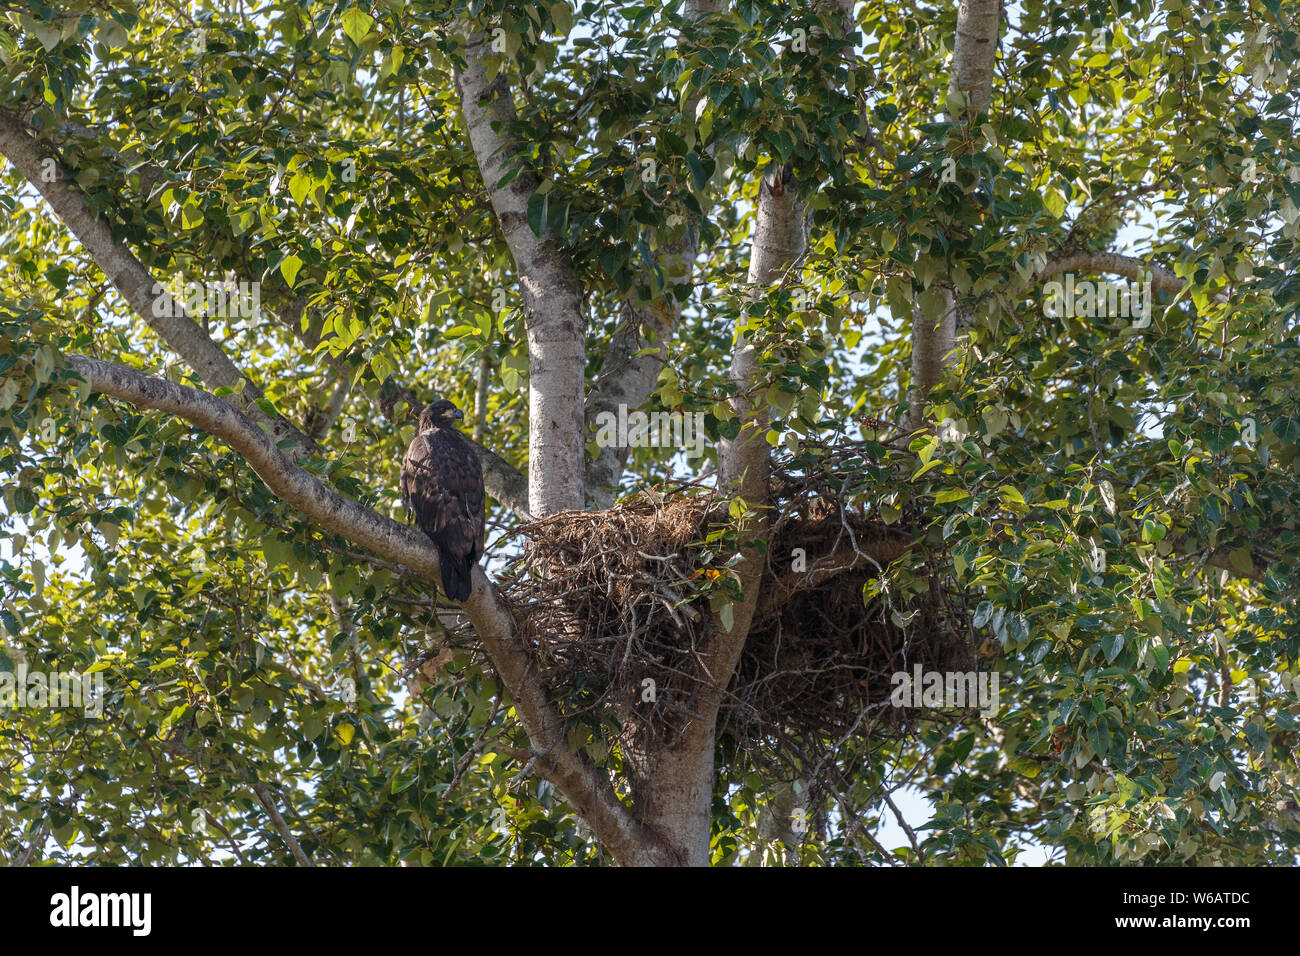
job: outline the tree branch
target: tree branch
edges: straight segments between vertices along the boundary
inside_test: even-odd
[[[496,216],[520,279],[530,357],[529,511],[538,516],[566,510],[580,510],[584,505],[584,420],[586,320],[580,287],[548,227],[539,238],[528,223],[528,202],[540,185],[531,169],[525,168],[506,186],[499,185],[508,172],[521,163],[505,134],[518,122],[515,108],[502,74],[489,81],[485,64],[485,40],[480,30],[469,34],[462,49],[465,65],[454,72],[466,129]]]
[[[1002,0],[960,0],[953,56],[953,64],[949,87],[949,92],[962,92],[968,104],[961,115],[949,115],[953,121],[970,121],[989,106],[1002,10]]]
[[[315,865],[306,854],[288,826],[275,804],[267,787],[259,783],[253,783],[252,789],[270,817],[275,828],[287,845],[299,866],[306,867],[311,867]]]
[[[9,113],[0,111],[0,151],[35,187],[137,314],[212,388],[227,387],[235,390],[231,397],[242,411],[267,427],[275,441],[291,440],[296,448],[306,451],[312,444],[296,427],[282,417],[267,415],[257,403],[263,393],[204,332],[164,288],[155,296],[153,289],[160,285],[125,245],[114,238],[108,223],[98,216],[69,173],[52,157],[46,156],[32,134]]]
[[[949,95],[960,93],[965,99],[964,109],[948,111],[949,122],[964,124],[974,121],[990,102],[1002,8],[1001,0],[961,0],[958,10],[952,69],[948,87]],[[920,427],[924,419],[924,404],[931,389],[937,384],[952,361],[958,325],[968,322],[950,282],[940,286],[944,299],[941,314],[933,321],[922,314],[919,307],[913,310],[911,380],[908,395],[909,407],[904,426],[910,431]]]
[[[666,295],[645,306],[628,301],[624,303],[622,321],[611,338],[600,373],[587,399],[585,416],[587,429],[596,428],[601,413],[616,414],[621,404],[631,411],[639,409],[652,393],[667,359],[669,345],[682,305]],[[613,505],[630,449],[625,446],[610,445],[600,449],[597,457],[588,463],[585,478],[588,505],[600,509]],[[689,271],[696,251],[695,244],[684,239],[669,254]],[[647,328],[653,336],[653,343],[647,340],[644,333]],[[654,349],[638,355],[639,350]]]
[[[1033,276],[1033,282],[1041,282],[1053,276],[1069,272],[1100,272],[1123,276],[1132,281],[1149,276],[1154,291],[1176,294],[1183,289],[1187,282],[1165,267],[1145,263],[1139,259],[1112,252],[1080,250],[1061,253],[1048,260],[1047,264]],[[1225,293],[1218,293],[1214,301],[1224,302],[1228,301]]]
[[[336,492],[286,457],[268,434],[245,414],[207,393],[162,380],[114,363],[77,355],[67,357],[68,362],[97,391],[140,407],[174,414],[231,446],[280,499],[315,523],[384,558],[412,569],[425,581],[436,586],[440,580],[437,550],[427,537]],[[598,832],[615,857],[625,864],[639,862],[666,865],[676,863],[676,856],[657,832],[642,824],[618,798],[607,776],[586,757],[569,748],[566,721],[548,698],[531,655],[515,631],[510,607],[479,565],[472,568],[472,593],[462,605],[513,702],[538,758],[536,767]]]

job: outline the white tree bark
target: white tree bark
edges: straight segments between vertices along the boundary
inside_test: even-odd
[[[972,119],[990,103],[996,51],[1002,11],[1002,0],[960,0],[949,89],[964,93],[968,104],[964,114],[949,114],[950,120],[957,122]]]
[[[633,746],[624,746],[625,769],[632,783],[633,806],[638,819],[649,823],[673,852],[675,865],[698,867],[708,866],[710,862],[711,824],[711,802],[715,776],[716,723],[714,719],[695,719],[689,723],[681,737],[667,745],[644,751]],[[638,862],[656,866],[653,856]]]
[[[530,358],[530,423],[529,500],[531,512],[538,517],[560,511],[581,509],[584,505],[584,420],[586,323],[581,290],[548,228],[538,238],[526,219],[528,201],[540,184],[527,168],[504,187],[497,185],[516,163],[506,133],[517,114],[502,76],[489,82],[484,63],[486,48],[482,32],[470,34],[463,49],[465,66],[455,73],[468,137],[521,283]]]
[[[960,0],[949,89],[949,94],[962,93],[966,103],[965,109],[948,112],[947,119],[954,124],[971,122],[990,102],[996,50],[1002,13],[1001,0]],[[945,305],[937,321],[926,318],[917,308],[913,314],[912,345],[912,370],[906,426],[910,431],[920,428],[924,419],[924,404],[929,393],[952,362],[960,309],[952,283],[948,281],[940,287]]]
[[[619,405],[625,405],[629,411],[639,409],[650,395],[667,360],[669,343],[682,311],[682,305],[675,297],[666,296],[645,306],[629,301],[625,303],[622,321],[611,340],[598,377],[587,397],[586,414],[588,429],[594,427],[601,412],[617,413]],[[587,502],[590,507],[600,509],[612,506],[629,454],[627,447],[610,446],[601,449],[586,468]],[[669,275],[680,274],[682,282],[690,282],[699,244],[688,235],[661,251],[658,260],[659,267]],[[718,0],[687,0],[683,13],[688,20],[697,21],[720,10]],[[696,98],[687,101],[684,115],[694,116]],[[651,332],[653,344],[644,335],[646,328]],[[640,355],[635,353],[647,348],[657,349]],[[647,274],[643,279],[649,285],[650,278]]]
[[[159,297],[154,295],[155,279],[127,247],[113,237],[109,225],[94,212],[85,196],[62,165],[45,154],[28,130],[10,115],[0,112],[0,152],[28,179],[92,257],[125,300],[174,352],[180,355],[210,388],[229,387],[236,391],[229,398],[250,417],[266,426],[277,441],[290,439],[298,449],[310,449],[311,441],[284,418],[266,414],[256,403],[263,393],[164,289]]]
[[[766,437],[770,416],[764,400],[758,356],[745,335],[738,331],[733,349],[730,377],[737,390],[731,404],[742,425],[736,439],[723,441],[719,453],[719,488],[742,498],[753,511],[749,534],[762,538],[768,521],[764,511],[769,502],[770,450]],[[799,200],[789,168],[778,169],[761,183],[748,277],[756,296],[779,277],[805,250],[806,205]],[[711,661],[711,673],[730,675],[739,659],[758,601],[765,559],[758,547],[742,548],[745,560],[736,566],[743,599],[731,605],[732,624],[729,630],[719,622],[720,633],[726,634]]]

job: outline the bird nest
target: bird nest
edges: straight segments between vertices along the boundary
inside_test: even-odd
[[[557,514],[519,528],[527,543],[505,579],[522,628],[552,695],[570,716],[614,705],[624,730],[668,735],[712,702],[706,637],[722,626],[721,608],[735,598],[726,564],[739,547],[759,542],[766,554],[759,601],[742,654],[720,705],[719,733],[764,764],[782,753],[800,759],[854,733],[902,734],[916,722],[916,710],[889,705],[894,674],[921,666],[924,671],[967,671],[974,661],[965,606],[931,577],[929,587],[902,604],[887,597],[864,598],[868,584],[908,551],[914,538],[906,519],[889,527],[804,484],[773,485],[783,501],[759,538],[730,519],[725,502],[700,489],[680,488],[670,493],[644,492],[608,510]]]

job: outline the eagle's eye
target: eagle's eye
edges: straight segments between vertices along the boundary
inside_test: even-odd
[[[446,425],[464,417],[463,413],[452,403],[446,400],[441,400],[425,407],[420,417],[420,428],[422,432],[437,425]]]

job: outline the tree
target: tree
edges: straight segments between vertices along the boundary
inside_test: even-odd
[[[19,2],[0,6],[6,269],[0,311],[0,422],[7,511],[1,672],[73,670],[104,682],[103,716],[32,705],[5,713],[0,758],[9,859],[329,863],[1002,863],[1034,841],[1077,863],[1294,861],[1299,627],[1296,617],[1296,243],[1300,158],[1293,148],[1297,9],[1285,3],[927,4],[681,0],[657,5],[374,0],[267,3]],[[488,560],[463,607],[436,598],[437,552],[401,520],[395,475],[419,405],[437,396],[470,408],[495,520]],[[913,666],[1001,679],[997,709],[882,699],[880,682]],[[613,418],[643,411],[702,423],[704,453],[602,433]],[[925,829],[910,827],[895,797],[907,785],[925,791],[934,809]],[[903,824],[907,846],[884,847],[873,834],[885,814]]]

